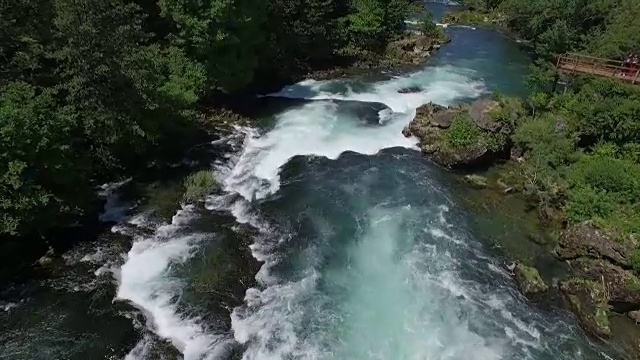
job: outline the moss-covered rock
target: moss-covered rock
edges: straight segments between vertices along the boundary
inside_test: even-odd
[[[494,114],[499,112],[502,107],[501,103],[490,99],[484,99],[475,102],[469,106],[444,107],[430,103],[418,108],[415,119],[402,131],[405,136],[416,136],[420,141],[420,147],[425,154],[438,164],[450,168],[479,165],[493,161],[500,154],[505,152],[508,144],[506,132],[502,131],[503,125],[500,121],[493,119]]]
[[[460,11],[456,11],[445,14],[442,18],[441,22],[449,24],[474,25],[503,26],[504,26],[506,19],[505,15],[495,12],[488,13],[470,10],[464,10]]]
[[[184,186],[185,190],[184,195],[184,200],[187,202],[192,202],[201,200],[216,189],[218,185],[215,176],[211,170],[202,170],[188,176],[184,182]]]
[[[451,40],[446,36],[431,36],[415,33],[407,33],[403,38],[389,43],[385,52],[385,56],[381,61],[382,66],[394,66],[410,64],[418,64],[427,60],[434,51],[440,48],[442,44],[446,43]]]
[[[555,250],[556,255],[561,259],[566,260],[581,258],[588,258],[605,259],[615,264],[625,267],[629,267],[629,259],[631,247],[615,241],[605,232],[597,227],[589,221],[570,226],[562,233],[559,243]]]
[[[488,179],[485,177],[480,175],[474,174],[469,174],[464,176],[464,180],[472,186],[476,188],[484,188],[488,186]]]
[[[516,281],[521,292],[528,296],[543,293],[549,290],[549,288],[540,275],[537,269],[533,267],[529,267],[519,263],[514,269],[514,273]]]
[[[560,283],[560,290],[570,309],[576,314],[585,330],[594,335],[601,337],[608,337],[611,333],[608,316],[609,314],[609,307],[607,299],[606,290],[602,283],[584,279],[572,278]]]
[[[640,310],[640,280],[632,271],[624,269],[605,260],[597,259],[581,258],[570,262],[573,269],[573,276],[588,280],[601,283],[606,290],[607,300],[611,306],[613,311],[621,314],[631,311]]]

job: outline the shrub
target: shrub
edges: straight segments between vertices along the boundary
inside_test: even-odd
[[[622,146],[620,150],[620,157],[625,160],[633,162],[640,165],[640,143],[627,143]]]
[[[579,91],[573,94],[567,94],[561,97],[558,105],[562,111],[572,114],[573,121],[572,125],[583,138],[583,142],[590,146],[592,142],[603,140],[615,143],[621,146],[628,142],[640,142],[640,124],[637,120],[640,116],[640,91],[631,85],[626,85],[616,81],[604,80],[592,80],[581,87]]]
[[[533,120],[525,121],[517,127],[512,138],[513,142],[519,147],[528,152],[530,158],[534,158],[542,166],[548,166],[555,169],[573,162],[576,158],[575,145],[576,141],[572,136],[568,136],[563,129],[558,128],[562,121],[551,116],[547,116]]]
[[[631,251],[629,258],[629,262],[633,270],[636,275],[640,275],[640,248],[636,248]]]
[[[612,196],[618,197],[621,202],[635,201],[640,198],[640,167],[630,161],[617,159],[607,156],[599,156],[585,156],[571,167],[568,174],[568,180],[570,184],[575,187],[580,186],[587,186],[599,191],[603,191]]]
[[[594,219],[605,219],[610,218],[611,214],[615,211],[617,205],[614,199],[605,192],[597,190],[587,186],[581,186],[572,189],[569,195],[569,200],[566,210],[568,220],[573,223],[577,223],[582,221]]]
[[[483,132],[473,121],[468,114],[460,114],[455,118],[447,132],[446,131],[445,140],[446,144],[452,148],[457,149],[467,148],[483,141]]]
[[[630,161],[613,158],[609,156],[616,149],[606,143],[597,147],[592,155],[586,156],[569,168],[567,179],[571,187],[569,199],[567,206],[567,215],[570,221],[575,222],[593,219],[605,228],[613,228],[623,236],[640,232],[640,205],[637,201],[640,197],[640,166]]]
[[[217,186],[217,182],[212,171],[208,170],[202,170],[188,176],[184,182],[184,186],[185,190],[183,198],[185,202],[194,202],[202,199],[213,191]]]

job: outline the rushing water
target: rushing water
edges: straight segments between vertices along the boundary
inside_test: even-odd
[[[375,80],[307,81],[287,87],[273,96],[309,100],[279,113],[262,129],[239,129],[245,138],[227,140],[238,145],[226,161],[213,164],[225,191],[207,199],[206,209],[188,205],[176,214],[170,224],[158,225],[142,214],[113,229],[115,233],[133,235],[133,244],[122,265],[111,269],[117,282],[116,304],[131,304],[144,315],[136,344],[116,319],[99,313],[87,318],[88,326],[52,324],[48,329],[82,328],[81,334],[68,336],[94,339],[99,345],[75,350],[39,352],[32,348],[49,345],[36,339],[22,340],[35,345],[21,346],[19,328],[11,339],[12,352],[0,352],[0,357],[11,354],[16,359],[82,359],[123,358],[127,360],[175,359],[174,347],[185,360],[240,358],[247,360],[339,359],[343,360],[512,359],[603,359],[605,349],[587,340],[572,318],[560,312],[537,309],[518,293],[508,273],[468,226],[468,214],[453,201],[450,178],[415,151],[415,140],[402,137],[401,130],[413,117],[417,107],[430,101],[445,105],[474,99],[496,88],[505,93],[524,93],[521,82],[528,58],[511,42],[493,30],[448,27],[453,42],[442,49],[421,71]],[[252,255],[263,263],[253,284],[245,280],[233,266],[252,266],[235,264],[243,247],[238,224],[249,224],[258,231],[250,237]],[[244,303],[225,302],[232,288],[248,286]],[[30,317],[33,327],[43,335],[52,321]],[[82,312],[66,302],[58,317],[71,321],[64,311],[77,315]],[[78,308],[92,308],[91,299],[78,294]],[[416,93],[401,94],[397,91],[406,88],[420,88]],[[64,334],[57,335],[57,347],[65,347]],[[99,348],[120,345],[121,349],[106,351]]]
[[[148,312],[156,333],[172,342],[189,359],[219,359],[234,349],[244,359],[564,359],[602,359],[602,349],[589,342],[571,319],[559,313],[536,309],[516,291],[509,275],[469,230],[465,212],[450,199],[452,189],[443,173],[414,150],[415,140],[402,137],[401,130],[413,117],[417,107],[430,101],[445,105],[474,99],[495,88],[507,93],[521,93],[520,78],[526,67],[526,57],[500,35],[490,30],[451,28],[452,42],[421,71],[379,80],[304,81],[269,96],[305,99],[309,101],[279,113],[263,130],[245,129],[246,137],[240,149],[227,163],[215,165],[226,194],[209,197],[205,206],[211,211],[231,211],[239,223],[248,223],[260,230],[251,248],[254,256],[264,263],[257,276],[258,284],[246,292],[245,303],[232,311],[232,334],[209,328],[199,308],[177,298],[195,272],[175,272],[171,267],[191,268],[204,236],[189,231],[193,209],[187,208],[177,215],[172,225],[136,242],[122,271],[118,298],[131,301]],[[420,88],[416,93],[401,94],[397,91],[406,88]]]

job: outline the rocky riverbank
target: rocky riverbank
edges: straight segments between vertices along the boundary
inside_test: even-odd
[[[408,32],[401,38],[389,43],[382,54],[370,54],[363,58],[354,60],[354,62],[346,66],[324,69],[310,72],[302,78],[318,80],[327,80],[365,75],[370,74],[379,74],[379,70],[404,70],[413,68],[425,62],[439,49],[451,40],[446,35],[442,36],[429,36],[416,32]]]
[[[561,296],[567,309],[571,310],[580,321],[585,331],[594,336],[604,338],[612,336],[610,319],[617,314],[625,315],[637,323],[640,319],[640,280],[632,270],[633,250],[637,244],[631,239],[601,229],[593,221],[569,224],[560,216],[555,218],[541,217],[541,221],[549,224],[548,228],[558,228],[560,233],[546,237],[556,240],[535,241],[542,246],[538,251],[549,252],[566,271],[555,275],[552,283],[544,278],[532,264],[525,265],[517,261],[510,268],[522,293],[536,302],[546,302],[545,298]],[[416,117],[403,131],[404,136],[415,136],[424,155],[441,166],[466,173],[463,180],[476,189],[492,189],[497,196],[518,196],[517,191],[522,189],[516,184],[523,181],[514,170],[521,160],[521,151],[514,146],[510,138],[514,128],[514,122],[521,114],[522,108],[513,102],[497,99],[481,99],[471,104],[445,107],[434,104],[426,104],[418,109]],[[492,167],[499,163],[503,163],[491,177],[485,177],[471,172]],[[625,345],[639,355],[637,344],[625,340]]]
[[[461,11],[456,11],[445,14],[441,20],[442,23],[450,24],[471,25],[476,26],[480,25],[487,26],[493,26],[503,28],[506,26],[507,17],[503,14],[496,12],[488,12],[486,13],[469,10],[463,10]]]

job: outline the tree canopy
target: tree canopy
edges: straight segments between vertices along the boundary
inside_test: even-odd
[[[258,84],[282,81],[298,73],[355,60],[365,54],[384,51],[385,44],[403,31],[408,0],[200,0],[16,0],[0,2],[0,170],[3,174],[0,180],[0,236],[38,235],[52,228],[68,225],[96,209],[96,185],[139,172],[176,142],[176,129],[195,126],[196,113],[210,94],[242,91]]]

